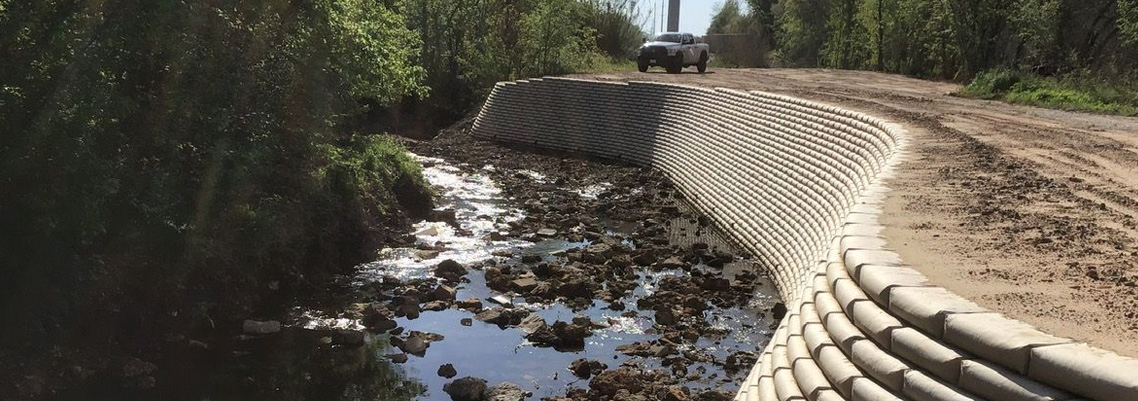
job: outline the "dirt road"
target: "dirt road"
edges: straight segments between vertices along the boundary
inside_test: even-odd
[[[1043,330],[1138,358],[1138,118],[1123,118],[1033,108],[952,96],[960,86],[869,72],[783,69],[739,70],[718,69],[705,74],[632,73],[576,76],[601,80],[644,80],[773,92],[815,100],[869,113],[904,125],[911,134],[904,161],[887,183],[892,189],[882,221],[889,244],[899,252],[904,260],[939,284],[986,307],[1033,324]]]

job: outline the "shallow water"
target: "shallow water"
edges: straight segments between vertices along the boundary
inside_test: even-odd
[[[578,358],[596,359],[612,368],[631,361],[648,368],[661,368],[660,358],[629,357],[614,351],[618,346],[658,339],[651,311],[635,311],[636,300],[658,290],[657,281],[671,275],[686,275],[684,271],[640,272],[639,287],[622,301],[636,314],[629,316],[607,309],[607,302],[597,301],[590,307],[576,312],[561,304],[528,304],[521,298],[512,298],[513,307],[532,310],[548,322],[569,321],[579,313],[607,327],[596,329],[581,352],[562,352],[529,344],[520,328],[503,328],[474,319],[474,314],[463,310],[423,311],[417,320],[397,319],[400,328],[445,335],[444,339],[432,342],[423,357],[410,355],[406,364],[391,363],[385,355],[401,352],[390,345],[388,335],[368,335],[363,347],[345,347],[332,344],[333,329],[362,329],[362,324],[339,311],[345,305],[366,300],[371,283],[392,279],[434,279],[429,270],[446,258],[468,265],[491,259],[495,251],[510,251],[513,256],[498,263],[514,263],[523,256],[535,254],[546,260],[557,260],[556,252],[589,244],[553,239],[532,242],[517,239],[489,242],[481,238],[488,233],[505,230],[509,221],[525,217],[521,211],[509,205],[525,203],[502,192],[485,173],[495,170],[491,165],[464,170],[437,159],[421,157],[425,176],[437,190],[439,208],[456,211],[457,228],[443,223],[419,222],[413,229],[419,244],[444,245],[445,249],[432,259],[412,248],[382,249],[376,261],[360,266],[356,274],[341,280],[342,289],[330,293],[333,300],[313,300],[310,306],[295,308],[284,321],[286,327],[279,334],[212,339],[207,346],[175,349],[152,361],[160,367],[154,378],[96,379],[65,398],[99,399],[276,400],[450,400],[442,389],[447,380],[435,374],[441,364],[452,363],[461,377],[472,376],[486,379],[490,385],[510,381],[534,393],[530,400],[563,393],[570,387],[587,387],[588,381],[575,378],[567,367]],[[712,327],[725,329],[728,334],[717,341],[702,336],[693,348],[679,350],[687,355],[711,354],[719,363],[735,351],[757,351],[771,336],[769,310],[777,300],[770,282],[763,282],[748,308],[710,309],[705,314]],[[715,363],[691,362],[688,373],[699,373],[684,385],[694,388],[713,388],[732,392],[747,373],[746,369],[731,374]],[[479,298],[489,307],[488,297],[501,295],[487,287],[481,270],[471,270],[458,288],[457,299]],[[594,196],[609,185],[603,183],[583,188],[564,188],[585,197]],[[635,230],[635,224],[613,222],[603,231],[618,235]],[[534,180],[546,180],[544,175],[531,171],[522,173]],[[463,318],[472,318],[471,327],[460,324]],[[744,264],[734,264],[723,270],[745,268]]]
[[[578,358],[596,359],[612,368],[631,360],[650,368],[661,368],[660,360],[626,356],[615,351],[618,346],[657,339],[653,326],[652,311],[636,312],[635,316],[622,316],[623,312],[609,310],[605,301],[594,301],[592,307],[576,312],[561,304],[527,304],[520,296],[512,299],[513,307],[531,309],[551,324],[556,321],[569,321],[576,315],[583,315],[608,327],[595,330],[582,351],[563,352],[530,344],[519,328],[504,328],[474,319],[471,326],[461,326],[460,320],[474,317],[473,313],[464,310],[424,311],[418,319],[398,318],[399,326],[409,330],[441,334],[446,339],[432,342],[424,357],[410,356],[406,363],[394,367],[425,386],[426,394],[418,398],[425,400],[449,400],[441,388],[450,380],[438,376],[435,371],[443,364],[454,364],[459,377],[473,376],[485,379],[492,385],[502,382],[512,382],[535,394],[533,399],[562,394],[570,387],[587,387],[587,380],[576,379],[568,369],[570,363]],[[446,249],[433,259],[416,258],[416,249],[386,249],[381,251],[379,260],[363,265],[352,281],[358,287],[391,277],[403,280],[431,277],[430,270],[442,260],[452,259],[466,265],[491,259],[493,252],[507,250],[514,255],[504,263],[517,262],[522,255],[537,254],[548,260],[558,260],[550,253],[585,246],[587,242],[575,243],[562,240],[544,240],[537,243],[519,240],[489,242],[481,239],[485,234],[508,229],[507,222],[525,217],[522,212],[509,206],[505,195],[482,173],[466,173],[440,159],[418,157],[425,165],[425,176],[438,191],[438,208],[455,210],[459,227],[451,227],[444,223],[420,222],[413,229],[419,244],[445,244]],[[765,313],[777,299],[772,294],[758,294],[748,308],[710,309],[705,315],[713,327],[726,330],[728,334],[717,340],[701,337],[694,347],[680,352],[711,355],[720,363],[735,351],[756,351],[771,335]],[[726,372],[723,367],[712,363],[692,362],[688,372],[705,372],[685,385],[694,388],[738,389],[738,383],[748,372]],[[465,277],[470,281],[458,287],[457,299],[477,298],[492,307],[489,297],[500,294],[488,288],[481,271],[473,270]],[[682,271],[644,272],[640,274],[639,287],[622,301],[632,309],[638,299],[656,291],[655,282],[664,276],[688,274]],[[566,188],[584,197],[594,197],[606,188],[606,183],[583,188]],[[331,324],[341,327],[354,327],[354,321],[326,319],[303,323],[309,327]],[[606,229],[608,234],[627,234],[631,227],[626,224],[614,224]],[[542,183],[547,178],[541,173],[523,170],[518,172]],[[398,349],[388,348],[378,353],[399,353]],[[759,287],[770,291],[774,288],[769,282]],[[492,171],[494,166],[484,166],[483,170]]]

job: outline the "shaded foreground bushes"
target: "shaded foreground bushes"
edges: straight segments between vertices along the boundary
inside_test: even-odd
[[[344,122],[364,111],[362,100],[384,105],[425,93],[423,68],[414,65],[419,41],[399,14],[375,0],[247,1],[229,4],[159,0],[111,0],[103,2],[49,0],[29,2],[0,1],[0,266],[0,357],[6,368],[23,369],[34,360],[22,357],[49,346],[62,351],[72,344],[92,348],[120,344],[142,347],[162,340],[156,333],[215,329],[228,321],[244,318],[286,290],[320,283],[317,278],[348,269],[371,256],[378,242],[398,233],[406,211],[423,213],[432,203],[417,165],[392,138],[350,133]]]

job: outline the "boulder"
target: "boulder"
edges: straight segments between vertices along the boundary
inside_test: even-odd
[[[645,388],[645,384],[641,376],[638,371],[627,367],[622,367],[617,369],[602,372],[592,379],[589,384],[590,390],[600,395],[611,397],[616,395],[618,391],[625,390],[633,394],[638,393]]]
[[[391,330],[397,327],[397,323],[392,319],[393,315],[389,310],[378,304],[372,304],[364,308],[361,323],[370,330],[378,332],[382,332]]]
[[[584,339],[592,335],[591,328],[587,325],[557,321],[551,326],[542,326],[525,338],[539,346],[550,346],[560,351],[572,351],[584,349]]]
[[[530,314],[518,324],[518,328],[528,335],[538,331],[548,325],[541,316],[537,314]]]
[[[520,293],[528,293],[538,286],[538,281],[532,277],[524,277],[522,278],[516,279],[511,282],[511,286]]]
[[[690,397],[689,398],[688,392],[689,390],[685,387],[674,385],[668,387],[665,391],[664,401],[688,401]]]
[[[438,277],[454,282],[458,282],[462,276],[463,276],[467,273],[466,268],[457,262],[451,259],[447,259],[439,263],[434,270],[434,274]]]
[[[457,372],[453,365],[448,363],[440,366],[437,371],[437,375],[441,377],[448,378],[446,379],[452,378],[457,375]]]
[[[523,319],[528,316],[531,312],[524,310],[509,310],[501,308],[493,308],[484,310],[475,315],[476,319],[489,323],[496,324],[503,328],[507,326],[516,325],[522,322]]]
[[[468,298],[468,299],[456,302],[457,307],[460,309],[476,312],[481,311],[483,307],[482,301],[477,298]]]
[[[605,364],[595,360],[588,360],[584,358],[580,358],[571,363],[569,369],[577,377],[583,379],[588,379],[592,376],[597,375],[609,367]]]
[[[455,301],[457,293],[455,288],[449,286],[443,285],[438,285],[434,290],[431,295],[433,300],[448,301]]]
[[[389,354],[385,356],[394,363],[401,364],[407,362],[408,358],[407,353],[401,353],[397,354]]]
[[[417,336],[413,336],[408,338],[398,345],[399,348],[406,353],[421,357],[425,355],[425,350],[429,347],[429,343]]]
[[[531,395],[531,394],[515,384],[508,382],[504,382],[487,389],[484,395],[484,401],[521,401]]]
[[[453,401],[480,401],[484,400],[484,394],[487,388],[486,380],[472,377],[464,377],[445,384],[442,390],[449,395]]]

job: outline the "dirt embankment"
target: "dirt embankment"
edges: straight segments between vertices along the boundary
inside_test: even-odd
[[[904,125],[911,135],[904,161],[886,184],[892,189],[883,219],[887,241],[909,263],[939,284],[994,310],[1036,325],[1040,329],[1132,356],[1138,356],[1138,162],[1138,119],[1040,109],[952,96],[960,86],[869,72],[820,70],[719,70],[706,74],[614,74],[577,76],[601,80],[645,80],[714,87],[769,91],[815,100],[869,113]]]

